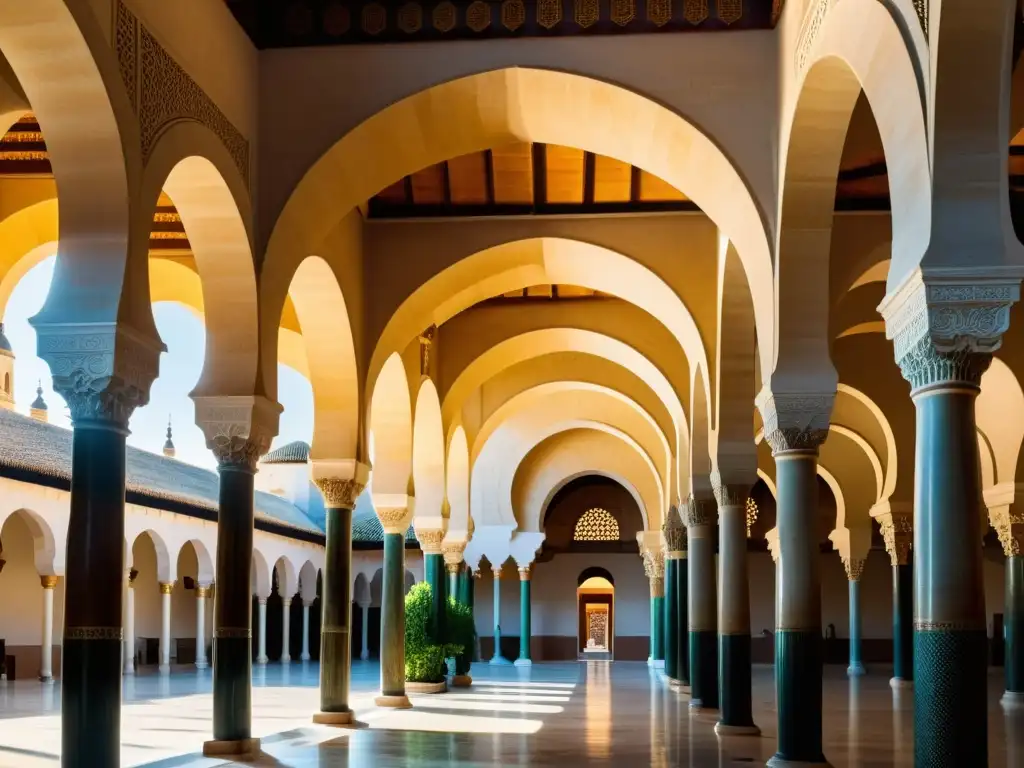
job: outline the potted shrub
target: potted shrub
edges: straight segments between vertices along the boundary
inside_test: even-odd
[[[453,598],[448,598],[447,627],[449,647],[460,649],[454,652],[455,668],[452,680],[452,685],[458,687],[468,687],[473,682],[469,674],[473,651],[476,641],[475,623],[472,610],[469,606],[459,602]]]
[[[408,691],[414,693],[438,693],[446,691],[446,657],[462,654],[462,647],[436,643],[433,638],[430,614],[432,595],[430,584],[421,581],[410,590],[405,599],[405,669]]]

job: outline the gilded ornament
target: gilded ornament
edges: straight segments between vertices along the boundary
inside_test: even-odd
[[[709,14],[707,0],[684,0],[684,12],[683,14],[685,21],[692,25],[699,25],[707,19]]]
[[[515,31],[525,23],[526,17],[526,12],[523,0],[504,0],[501,7],[501,18],[503,26],[510,31]]]
[[[428,529],[424,530],[416,529],[415,533],[424,554],[441,554],[442,550],[442,544],[445,533],[442,529]]]
[[[54,589],[57,585],[58,581],[58,577],[54,575],[45,575],[40,577],[41,585],[43,589]]]
[[[551,29],[562,21],[562,0],[538,0],[536,9],[537,23],[546,29]]]
[[[197,599],[204,599],[210,597],[211,587],[207,586],[196,586],[194,591]]]
[[[348,8],[340,3],[334,2],[327,6],[324,11],[322,25],[325,32],[331,36],[338,37],[348,33],[351,26],[351,16]]]
[[[175,586],[174,582],[161,582],[159,585],[161,595],[171,595]]]
[[[372,2],[363,7],[362,14],[362,27],[364,32],[371,35],[378,35],[386,28],[387,20],[387,14],[386,10],[380,3]]]
[[[598,0],[575,0],[574,7],[574,15],[576,23],[582,28],[588,28],[597,22],[600,16],[600,8]]]
[[[611,18],[614,23],[623,27],[633,21],[636,15],[635,0],[611,0]]]
[[[466,13],[466,24],[468,28],[477,33],[481,32],[489,27],[491,23],[491,10],[489,4],[481,0],[476,0],[468,6]]]
[[[452,2],[446,0],[436,5],[432,15],[434,28],[440,32],[445,33],[449,32],[455,27],[457,14],[455,6]]]
[[[665,25],[671,20],[673,11],[672,4],[672,0],[647,0],[647,17],[649,21],[660,27]]]
[[[743,0],[717,0],[717,11],[719,19],[728,25],[732,24],[739,20],[742,16],[743,10]]]
[[[65,627],[63,634],[64,640],[91,641],[113,640],[122,641],[122,627]]]
[[[408,2],[398,10],[397,19],[398,28],[403,32],[410,34],[418,32],[422,27],[422,8],[418,3],[412,2]]]

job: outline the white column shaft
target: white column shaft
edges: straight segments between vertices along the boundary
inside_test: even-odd
[[[52,654],[53,632],[53,609],[54,587],[43,587],[43,593],[42,646],[41,651],[40,680],[48,681],[52,679]]]
[[[129,586],[126,591],[124,631],[124,647],[123,658],[124,666],[123,673],[126,675],[133,675],[135,671],[134,661],[135,657],[135,624],[134,595],[135,591],[133,586]]]
[[[302,661],[309,661],[311,658],[309,648],[309,630],[310,606],[308,602],[303,602],[303,609],[302,640],[302,649],[300,659]]]
[[[291,599],[285,599],[282,602],[282,649],[281,663],[286,663],[290,662],[290,613]]]
[[[202,592],[197,591],[196,600],[196,657],[195,666],[200,669],[208,667],[208,663],[206,655],[205,633],[206,594],[204,589]]]
[[[369,621],[369,604],[361,605],[362,613],[361,651],[360,654],[360,659],[365,660],[369,659],[368,635]]]
[[[258,649],[257,664],[266,664],[268,660],[266,654],[266,598],[259,598],[258,605]]]
[[[160,669],[165,671],[169,670],[171,655],[171,595],[169,591],[161,591],[161,624],[159,644],[159,661]]]

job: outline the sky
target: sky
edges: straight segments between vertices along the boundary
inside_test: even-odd
[[[217,466],[212,454],[206,447],[203,433],[195,424],[194,406],[188,395],[198,381],[202,368],[205,351],[205,329],[201,318],[182,305],[170,302],[157,302],[153,307],[157,330],[168,349],[160,358],[160,374],[151,389],[149,405],[135,411],[130,422],[129,445],[156,453],[162,453],[169,418],[172,425],[176,456],[181,461],[211,469]],[[52,390],[49,368],[36,354],[36,335],[28,321],[43,305],[52,279],[56,256],[45,260],[28,272],[14,289],[4,315],[4,329],[16,356],[14,382],[15,410],[27,415],[41,380],[50,423],[70,428],[70,416],[64,400]],[[297,440],[311,441],[313,429],[313,394],[308,380],[292,368],[279,364],[278,400],[284,409],[280,419],[280,433],[271,448]]]

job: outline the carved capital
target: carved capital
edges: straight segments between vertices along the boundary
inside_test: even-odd
[[[415,532],[421,548],[424,554],[442,554],[442,545],[445,534],[444,529],[436,529],[428,528],[426,529],[416,528]]]
[[[681,518],[678,507],[673,505],[669,508],[666,520],[662,528],[666,548],[669,553],[679,553],[687,551],[687,529]]]
[[[205,586],[197,585],[195,588],[195,597],[198,599],[205,599],[210,597],[211,591],[211,586]]]
[[[880,526],[887,553],[890,555],[891,564],[895,566],[908,564],[913,540],[913,524],[912,517],[907,514],[898,514],[891,512],[883,512],[877,516]]]
[[[776,393],[765,387],[756,398],[756,404],[761,414],[764,427],[764,437],[772,449],[773,455],[788,451],[816,451],[827,437],[832,409],[836,391],[820,393]]]
[[[861,558],[852,558],[841,554],[842,561],[849,581],[859,581],[863,572],[865,560]]]
[[[326,508],[353,510],[359,497],[365,488],[365,483],[351,479],[345,480],[337,478],[314,478],[314,482],[324,498]]]
[[[724,478],[716,469],[710,476],[711,484],[715,499],[719,507],[745,507],[753,482],[730,482],[729,478]]]
[[[38,321],[34,318],[32,323],[36,331],[38,355],[47,362],[52,374],[53,387],[67,402],[73,421],[98,421],[111,423],[125,429],[134,410],[148,403],[151,384],[159,374],[159,355],[167,349],[162,342],[118,323],[70,324]]]
[[[54,589],[57,585],[58,581],[58,577],[54,575],[44,575],[40,577],[41,585],[43,589]]]
[[[466,542],[448,542],[443,544],[441,550],[445,563],[450,568],[455,567],[455,573],[463,561]]]
[[[170,595],[173,593],[175,582],[160,582],[159,587],[161,595]]]
[[[914,390],[936,384],[963,384],[976,387],[991,361],[991,355],[1000,347],[1003,335],[1009,327],[1010,309],[1020,298],[1020,275],[1017,269],[999,270],[987,268],[982,275],[971,269],[932,271],[925,275],[918,269],[878,307],[885,320],[887,338],[893,341],[895,359]]]
[[[520,581],[530,581],[532,574],[532,568],[529,566],[517,568],[518,570]]]
[[[709,526],[714,524],[717,516],[717,509],[714,499],[696,499],[692,495],[686,499],[686,524],[688,529],[699,528]]]
[[[386,534],[405,534],[408,528],[412,515],[412,510],[407,507],[376,507],[376,513]]]
[[[645,572],[652,585],[652,596],[654,596],[653,591],[653,585],[656,580],[663,582],[664,572],[664,555],[661,551],[651,550],[646,550],[643,554],[643,559]],[[661,588],[663,591],[663,583]]]
[[[1017,513],[1011,513],[1009,506],[1002,506],[995,510],[990,510],[990,523],[997,533],[1006,557],[1018,557],[1022,555],[1024,540],[1024,515]]]
[[[268,451],[273,437],[277,434],[279,417],[282,410],[280,404],[260,396],[235,396],[213,397],[193,395],[196,411],[196,422],[205,434],[207,446],[214,454],[220,467],[239,468],[254,472],[259,458]]]
[[[780,553],[780,545],[777,528],[774,528],[766,532],[765,539],[768,550],[775,564],[778,564]]]

